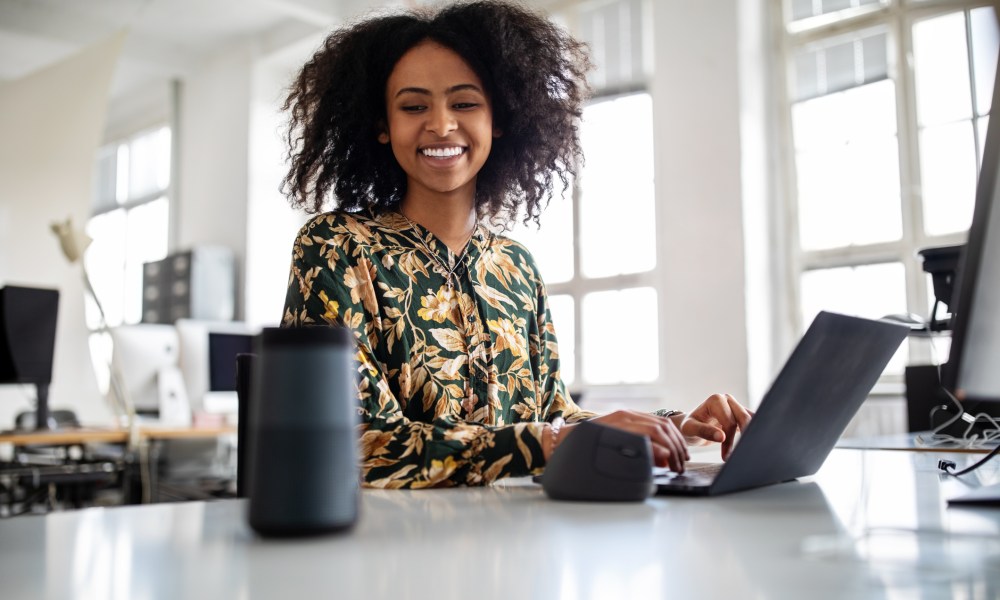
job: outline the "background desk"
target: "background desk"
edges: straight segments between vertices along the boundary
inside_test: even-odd
[[[125,429],[111,428],[105,429],[81,428],[50,431],[7,432],[0,434],[0,444],[23,445],[76,445],[92,443],[127,443],[129,432]],[[139,439],[151,440],[208,438],[236,433],[236,428],[231,426],[219,427],[185,427],[141,426],[139,430]]]
[[[114,456],[89,457],[89,452],[82,452],[82,459],[71,458],[67,449],[75,447],[87,448],[99,444],[125,445],[129,440],[129,431],[116,428],[83,428],[48,431],[19,431],[0,434],[0,444],[16,448],[60,448],[65,455],[62,460],[53,454],[43,461],[17,461],[0,464],[0,485],[24,488],[24,481],[46,481],[60,485],[69,492],[55,495],[75,497],[75,486],[85,490],[90,480],[106,488],[105,481],[112,476],[120,479],[121,501],[128,503],[138,502],[144,498],[155,499],[160,496],[160,484],[157,466],[164,441],[173,440],[211,439],[236,435],[236,427],[173,427],[149,425],[138,427],[138,440],[141,448],[148,448],[148,452],[124,453],[116,447]],[[37,507],[22,506],[13,499],[13,490],[5,495],[11,506],[0,507],[0,516],[18,510],[30,510]],[[142,486],[133,490],[135,481]],[[51,504],[66,504],[45,500]],[[193,497],[205,497],[205,493]],[[78,500],[69,503],[79,505]],[[139,472],[146,474],[139,478]]]
[[[934,463],[940,454],[836,450],[815,478],[722,497],[697,499],[657,497],[640,504],[559,503],[547,500],[539,488],[523,480],[480,489],[363,492],[360,524],[349,534],[288,541],[258,539],[244,523],[245,502],[236,500],[92,509],[0,521],[0,585],[4,598],[193,599],[386,598],[399,599],[442,598],[652,598],[691,599],[948,598],[1000,598],[1000,510],[947,508],[944,498],[967,489],[961,481],[938,475]],[[981,476],[988,484],[1000,478],[996,465],[987,465]],[[948,455],[962,465],[974,455]]]
[[[865,450],[893,450],[923,452],[941,452],[964,453],[986,454],[996,447],[997,442],[980,443],[971,447],[962,446],[955,444],[930,445],[922,440],[930,438],[931,432],[928,431],[842,439],[836,444],[838,448]]]

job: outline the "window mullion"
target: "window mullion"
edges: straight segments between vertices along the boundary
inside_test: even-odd
[[[890,25],[894,35],[894,46],[896,53],[897,134],[899,151],[901,205],[903,229],[901,253],[906,276],[907,309],[920,315],[929,315],[929,309],[926,298],[927,290],[926,280],[916,256],[916,251],[921,247],[924,236],[924,220],[922,196],[916,183],[920,181],[919,140],[919,127],[916,109],[916,96],[913,64],[906,58],[912,56],[912,18],[898,10]],[[924,363],[930,357],[919,354],[924,346],[911,344],[911,358]]]

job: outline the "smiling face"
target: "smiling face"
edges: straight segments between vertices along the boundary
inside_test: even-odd
[[[425,41],[413,47],[397,62],[388,79],[386,88],[387,130],[379,135],[379,142],[390,144],[395,157],[407,176],[406,202],[422,199],[454,198],[470,202],[474,199],[476,177],[490,154],[494,132],[491,105],[479,77],[457,53],[435,42]]]

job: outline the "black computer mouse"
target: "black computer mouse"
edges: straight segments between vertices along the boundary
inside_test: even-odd
[[[599,501],[643,501],[651,495],[655,488],[652,475],[653,462],[651,445],[648,437],[639,435],[591,422],[580,422],[562,441],[553,453],[541,478],[543,489],[550,498],[558,500]]]

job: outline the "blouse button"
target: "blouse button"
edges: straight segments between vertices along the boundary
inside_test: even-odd
[[[476,320],[476,319],[475,315],[469,315],[468,319],[470,323],[474,323]]]

